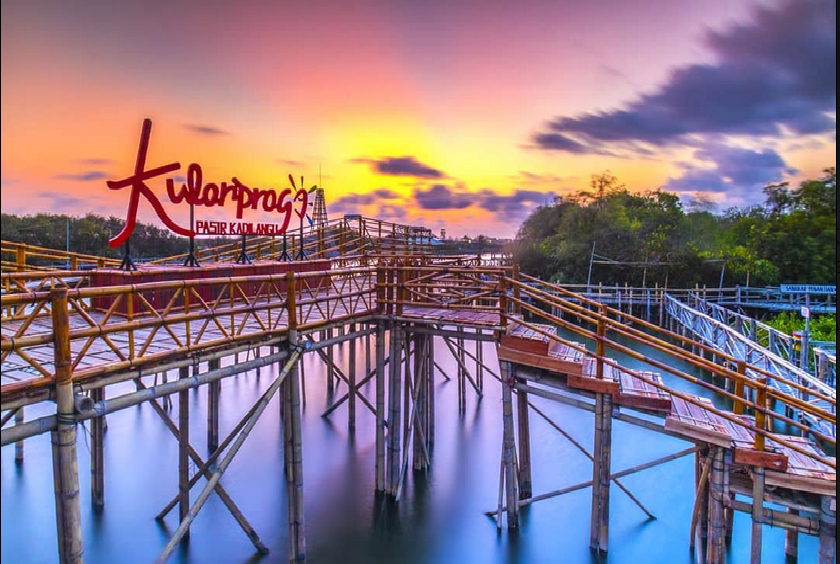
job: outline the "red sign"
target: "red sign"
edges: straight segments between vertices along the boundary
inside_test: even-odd
[[[303,189],[297,190],[292,175],[288,177],[292,187],[278,192],[273,189],[263,189],[247,186],[234,177],[229,182],[213,183],[203,183],[201,166],[195,163],[189,165],[185,184],[176,189],[174,179],[166,179],[167,195],[173,204],[185,203],[199,207],[222,207],[229,201],[236,204],[236,218],[242,220],[245,210],[258,210],[281,215],[278,223],[260,223],[213,221],[196,221],[196,229],[181,227],[167,213],[162,203],[146,184],[147,180],[180,170],[180,163],[176,162],[146,170],[146,158],[151,130],[151,120],[145,119],[143,125],[134,174],[121,180],[107,182],[109,189],[116,190],[131,186],[125,225],[120,233],[108,241],[111,247],[123,245],[134,230],[139,200],[141,195],[150,203],[160,219],[171,231],[191,238],[198,234],[229,235],[237,234],[278,235],[286,232],[293,212],[302,220],[306,214],[308,203],[308,192]],[[294,210],[294,202],[300,202],[300,209]]]

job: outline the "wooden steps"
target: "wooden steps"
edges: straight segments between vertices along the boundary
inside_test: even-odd
[[[788,469],[788,458],[777,448],[771,443],[766,444],[766,451],[757,451],[754,447],[755,433],[751,430],[724,419],[724,421],[732,441],[733,459],[735,463],[750,465],[783,472]],[[750,425],[754,425],[754,418],[742,415],[738,418]]]
[[[831,467],[775,442],[771,439],[767,443],[787,459],[787,466],[784,471],[766,470],[765,475],[766,484],[801,491],[807,491],[821,495],[836,496],[836,470]],[[812,440],[804,437],[782,436],[787,443],[793,443],[800,448],[825,458],[824,454]],[[834,461],[837,457],[831,457]]]
[[[726,420],[712,412],[677,397],[672,397],[672,409],[665,421],[665,429],[679,434],[690,439],[731,449],[732,443],[732,438],[729,432],[729,426]],[[712,406],[711,400],[697,397],[700,402]]]

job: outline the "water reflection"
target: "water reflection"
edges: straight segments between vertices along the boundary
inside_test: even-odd
[[[374,416],[359,403],[355,434],[348,433],[346,403],[325,420],[321,412],[347,389],[342,385],[330,399],[317,355],[308,354],[305,363],[307,401],[303,429],[305,508],[309,561],[316,564],[333,562],[366,564],[391,563],[586,563],[602,561],[588,549],[590,492],[588,488],[534,504],[523,511],[520,533],[501,532],[483,512],[497,505],[501,425],[500,385],[486,374],[484,398],[479,402],[468,385],[467,411],[457,413],[457,383],[436,377],[436,433],[432,469],[423,475],[410,471],[399,505],[374,494]],[[109,416],[105,450],[106,507],[95,512],[90,503],[89,445],[81,427],[78,445],[85,557],[87,563],[152,562],[177,526],[177,510],[161,524],[153,518],[177,491],[177,443],[149,405],[142,405]],[[221,481],[272,552],[260,558],[219,499],[212,496],[193,524],[191,538],[173,556],[172,562],[287,562],[286,501],[278,404],[273,401]],[[693,457],[686,457],[625,478],[624,483],[658,518],[652,521],[617,488],[612,489],[609,563],[694,562],[688,548],[688,530],[693,500]],[[15,466],[12,447],[2,448],[2,562],[45,563],[56,561],[52,471],[49,436],[27,440],[24,465]],[[533,488],[536,494],[591,479],[591,465],[585,456],[538,416],[531,415]],[[616,421],[614,425],[613,472],[686,448],[685,443]],[[274,366],[222,381],[221,435],[225,436],[269,384],[280,368]],[[593,414],[534,397],[535,404],[589,450],[593,446]],[[191,442],[206,458],[206,389],[191,392]],[[749,519],[738,514],[728,562],[749,561]],[[784,531],[764,528],[766,561],[783,560]],[[800,562],[816,560],[817,539],[800,537]],[[662,374],[675,388],[724,401],[711,392]],[[436,344],[439,364],[454,375],[456,366],[442,342]],[[346,373],[348,356],[346,344],[334,357]],[[496,367],[494,346],[485,343],[485,363]],[[616,356],[626,367],[643,368],[642,362]],[[362,388],[369,399],[375,398],[372,381]],[[364,349],[358,344],[357,365],[364,367]],[[37,416],[36,409],[27,409],[27,419]],[[662,356],[652,350],[645,353],[656,359]],[[681,366],[684,371],[697,374],[691,366]],[[177,418],[177,404],[169,414]],[[134,388],[126,383],[122,394]]]

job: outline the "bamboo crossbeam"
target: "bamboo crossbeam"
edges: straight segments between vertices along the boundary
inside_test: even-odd
[[[611,480],[633,474],[652,467],[683,457],[694,452],[696,447],[692,447],[683,450],[621,471],[610,475]],[[586,488],[592,486],[593,482],[591,479],[568,487],[547,492],[517,501],[519,507],[530,505],[538,501],[549,499]],[[488,516],[495,516],[499,509],[493,509],[483,513]],[[503,506],[501,511],[507,511],[507,506]]]
[[[274,381],[268,388],[268,392],[258,400],[257,407],[242,429],[226,454],[190,509],[185,519],[181,521],[178,527],[156,561],[159,564],[165,563],[186,533],[190,525],[195,518],[228,467],[284,380],[295,364],[303,351],[303,348],[297,348],[292,351],[289,359]]]

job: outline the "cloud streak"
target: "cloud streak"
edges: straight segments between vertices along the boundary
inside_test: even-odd
[[[64,173],[55,175],[54,178],[58,180],[87,182],[105,179],[107,175],[103,170],[89,170],[77,173]]]
[[[369,164],[372,170],[378,174],[388,176],[402,176],[425,179],[441,179],[446,177],[443,171],[422,163],[413,156],[405,156],[393,157],[389,156],[378,159],[362,158],[350,159],[354,163],[362,163]]]
[[[230,133],[222,129],[207,125],[201,124],[184,124],[183,127],[189,131],[200,135],[209,136],[224,136]]]

